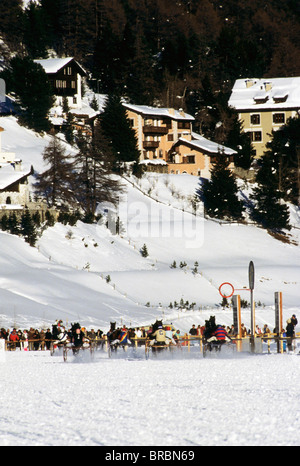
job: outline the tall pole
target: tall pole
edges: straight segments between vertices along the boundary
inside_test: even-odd
[[[254,265],[252,261],[250,261],[249,266],[249,283],[250,295],[251,315],[251,333],[250,342],[251,352],[254,352],[255,348],[255,305],[253,297],[254,284],[255,278],[255,272]]]

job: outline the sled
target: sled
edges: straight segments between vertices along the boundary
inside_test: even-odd
[[[172,344],[160,344],[162,345],[156,344],[150,345],[148,340],[147,342],[146,340],[145,349],[145,355],[146,359],[149,359],[150,353],[151,353],[155,356],[169,352],[177,351],[182,349],[181,345],[177,344],[175,345],[171,343]]]
[[[232,353],[236,351],[236,346],[234,342],[228,342],[224,340],[225,341],[218,340],[220,341],[216,341],[208,342],[209,341],[204,342],[203,346],[203,350],[202,350],[204,359],[207,355],[212,354],[217,355],[221,353],[221,350],[223,353],[225,348],[227,353],[228,349],[231,354],[232,351]]]
[[[94,357],[95,348],[96,346],[94,342],[92,340],[91,342],[87,341],[82,344],[83,345],[77,346],[73,345],[75,344],[68,343],[63,346],[63,358],[64,362],[67,362],[68,356],[69,351],[72,351],[73,356],[77,356],[80,352],[84,351],[89,350],[92,358]]]

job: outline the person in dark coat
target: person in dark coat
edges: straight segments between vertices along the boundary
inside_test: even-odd
[[[50,350],[51,342],[50,340],[52,340],[52,334],[49,328],[48,327],[46,334],[45,332],[46,345],[46,349],[49,350]]]
[[[298,321],[295,315],[292,315],[291,320],[292,323],[295,329],[296,325],[297,327]]]
[[[196,325],[192,325],[192,327],[189,331],[189,334],[192,336],[197,336],[197,330],[195,326]]]
[[[292,346],[292,342],[294,337],[294,326],[292,322],[292,319],[288,319],[287,322],[286,330],[287,342],[288,350],[291,351],[293,350]]]

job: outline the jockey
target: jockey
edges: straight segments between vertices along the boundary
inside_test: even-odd
[[[166,332],[161,325],[160,325],[156,331],[151,335],[152,341],[151,339],[150,345],[152,346],[155,344],[160,345],[164,345],[169,344],[171,340],[168,339],[166,335]]]
[[[60,342],[65,342],[68,338],[68,334],[65,329],[66,328],[60,325],[58,329],[59,333],[57,335],[57,340]]]
[[[127,345],[131,345],[131,342],[128,337],[128,329],[125,327],[124,327],[118,331],[117,338],[112,341],[111,340],[111,345],[120,345],[124,346]]]
[[[83,344],[85,339],[84,337],[84,333],[80,328],[76,328],[74,332],[73,333],[73,343],[75,347],[81,347]]]
[[[231,341],[225,329],[220,325],[218,325],[216,329],[213,333],[211,337],[207,340],[209,343],[213,341],[224,342],[226,341],[229,342]]]

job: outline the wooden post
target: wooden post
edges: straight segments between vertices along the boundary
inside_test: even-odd
[[[283,317],[282,313],[283,309],[282,302],[282,292],[275,292],[275,326],[277,333],[278,337],[282,338],[283,326]],[[277,343],[277,352],[282,354],[283,350],[283,342],[282,340],[278,338]]]
[[[237,336],[238,340],[237,341],[237,351],[241,351],[242,342],[241,341],[242,332],[241,331],[241,304],[240,295],[235,295],[232,297],[233,305],[233,321],[235,332]]]

